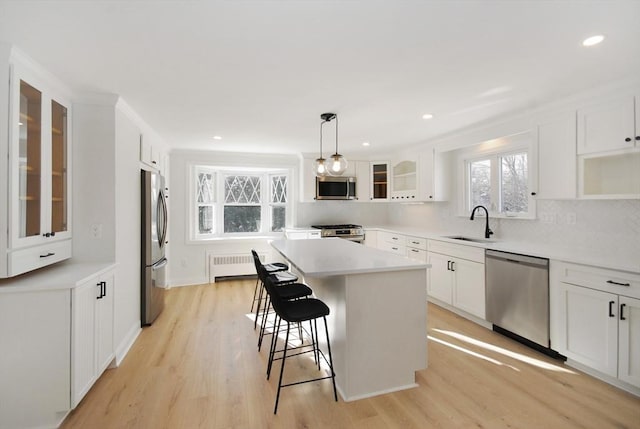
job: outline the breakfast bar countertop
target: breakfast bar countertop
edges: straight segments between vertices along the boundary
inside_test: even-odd
[[[411,269],[429,268],[428,264],[389,253],[385,251],[368,247],[351,241],[338,238],[327,238],[320,240],[315,239],[301,240],[276,240],[271,243],[272,247],[285,257],[303,274],[310,277],[317,277],[350,274],[401,271]]]

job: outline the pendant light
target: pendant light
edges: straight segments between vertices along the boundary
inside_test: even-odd
[[[334,119],[336,120],[336,150],[329,160],[327,169],[329,175],[336,176],[341,176],[346,170],[348,163],[345,157],[338,153],[338,121],[337,114],[331,113],[325,113],[321,115],[321,118],[328,122]]]
[[[323,157],[322,148],[322,127],[325,122],[329,122],[324,118],[324,113],[321,117],[322,121],[320,125],[320,157],[315,160],[315,164],[314,169],[317,177],[323,177],[327,175],[327,165],[326,161]]]

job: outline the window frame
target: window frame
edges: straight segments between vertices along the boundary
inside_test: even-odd
[[[491,171],[490,175],[491,185],[490,197],[491,203],[487,208],[492,218],[526,219],[536,219],[536,213],[535,199],[531,194],[535,188],[536,178],[535,174],[537,158],[534,136],[530,133],[523,133],[490,141],[461,151],[459,158],[459,164],[461,171],[459,175],[461,186],[459,206],[459,216],[468,216],[472,209],[470,186],[470,171],[471,163],[489,159]],[[503,157],[524,153],[527,157],[527,212],[503,212],[501,162]],[[477,212],[481,217],[484,213]]]
[[[188,180],[190,184],[190,189],[188,202],[189,236],[189,241],[194,243],[227,239],[245,238],[249,239],[265,237],[269,238],[282,236],[284,229],[290,225],[293,214],[293,205],[291,183],[292,172],[286,168],[221,167],[208,165],[192,164],[188,170]],[[260,227],[258,232],[234,232],[228,233],[224,232],[224,206],[239,205],[254,205],[252,204],[237,204],[225,202],[225,182],[227,176],[260,176]],[[214,226],[212,234],[202,234],[198,232],[198,203],[196,199],[197,174],[204,171],[213,172],[215,184],[214,189]],[[285,207],[285,223],[283,231],[271,232],[272,221],[271,182],[271,176],[285,176],[287,181],[287,187],[286,191],[287,199],[286,203],[277,204]]]

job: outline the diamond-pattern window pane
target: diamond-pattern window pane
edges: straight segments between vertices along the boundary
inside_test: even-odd
[[[271,203],[287,203],[287,176],[283,175],[281,176],[271,176]]]
[[[197,174],[196,195],[196,199],[198,203],[213,203],[215,199],[213,173],[205,173],[201,172]]]
[[[225,176],[225,204],[261,204],[261,180],[260,176]]]

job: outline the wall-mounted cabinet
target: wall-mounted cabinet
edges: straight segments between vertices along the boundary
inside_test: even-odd
[[[537,188],[532,190],[538,199],[576,199],[577,182],[576,137],[576,116],[574,112],[556,115],[541,121],[537,124],[538,181]]]
[[[10,277],[66,259],[71,256],[71,195],[70,191],[71,175],[71,126],[71,106],[67,91],[43,70],[16,54],[2,63],[9,73],[8,93],[2,93],[0,101],[8,106],[8,115],[0,120],[7,121],[0,129],[7,129],[8,135],[0,140],[0,150],[8,160],[8,177],[1,181],[1,186],[6,188],[0,194],[7,199],[9,217],[0,216],[0,229],[9,232],[7,241],[0,241],[1,252],[0,277]]]
[[[418,199],[422,201],[447,201],[450,197],[450,179],[453,169],[451,162],[451,152],[438,152],[432,148],[420,152],[419,173],[420,181]]]
[[[413,160],[402,160],[393,164],[392,168],[391,189],[392,187],[391,198],[393,200],[416,201],[418,194],[418,169],[417,162]]]
[[[140,136],[140,161],[146,166],[152,169],[160,171],[164,171],[165,167],[165,156],[164,152],[158,145],[154,145],[146,139],[142,133]]]
[[[389,162],[383,161],[370,162],[370,181],[371,185],[369,197],[371,201],[385,201],[389,199],[390,195],[390,179]]]
[[[579,197],[586,198],[619,199],[630,198],[635,199],[640,198],[640,150],[633,149],[601,154],[584,155],[579,157]]]
[[[628,95],[599,101],[579,109],[577,119],[578,123],[577,132],[578,143],[577,148],[578,154],[590,154],[615,150],[635,148],[640,142],[640,110],[638,105],[640,101],[638,96]]]

